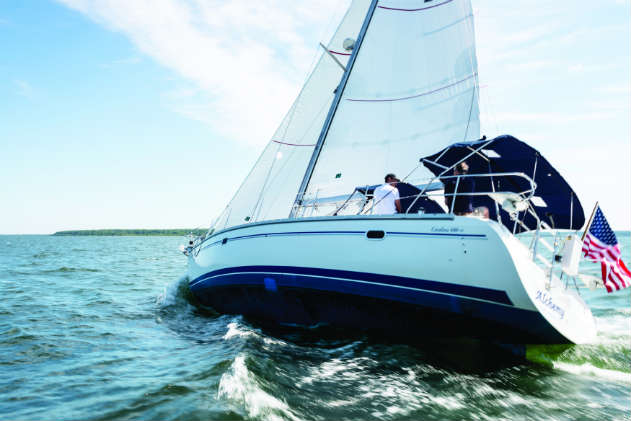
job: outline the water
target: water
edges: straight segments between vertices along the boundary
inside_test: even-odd
[[[530,350],[531,361],[497,361],[484,350],[452,344],[446,347],[438,344],[416,347],[386,342],[359,332],[270,329],[238,316],[208,314],[192,306],[184,280],[185,259],[176,249],[183,239],[172,237],[90,237],[0,236],[0,419],[426,419],[491,419],[574,420],[631,419],[631,325],[630,290],[609,294],[603,290],[583,292],[598,322],[598,342],[592,345]],[[629,263],[629,233],[618,235]],[[598,265],[587,265],[596,276]]]

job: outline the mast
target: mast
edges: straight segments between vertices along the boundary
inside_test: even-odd
[[[363,41],[364,36],[367,30],[379,0],[372,0],[372,1],[352,52],[346,67],[346,70],[337,89],[336,94],[320,134],[313,153],[299,189],[290,213],[289,218],[295,217],[298,205],[302,202],[302,198],[309,183],[326,137],[336,111],[353,67],[358,53]]]

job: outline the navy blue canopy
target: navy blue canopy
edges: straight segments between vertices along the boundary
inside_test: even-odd
[[[444,213],[443,209],[434,201],[425,196],[421,197],[415,202],[414,201],[416,197],[421,191],[419,188],[411,184],[403,182],[398,182],[396,186],[399,192],[402,213],[417,213],[422,210],[425,213]],[[355,190],[371,198],[375,189],[381,185],[373,185],[375,186],[357,187]],[[432,185],[428,186],[427,191],[442,189],[438,182],[437,185]]]
[[[586,220],[579,199],[565,180],[539,152],[525,143],[509,135],[503,135],[491,140],[482,139],[477,141],[456,143],[432,155],[421,159],[424,165],[437,176],[441,175],[446,168],[450,168],[477,149],[483,147],[480,152],[472,155],[465,160],[469,166],[469,175],[494,173],[521,172],[533,179],[537,186],[534,194],[545,202],[535,201],[532,208],[539,218],[554,228],[579,230]],[[522,192],[530,189],[530,183],[523,178],[514,176],[495,176],[491,177],[474,177],[476,192]],[[473,205],[488,207],[490,219],[497,219],[495,202],[488,196],[473,196]],[[536,229],[536,219],[526,211],[522,211],[517,216],[528,229],[524,228],[517,224],[516,233]],[[507,212],[500,208],[501,222],[512,231],[515,224]],[[453,176],[453,170],[448,170],[443,176]]]

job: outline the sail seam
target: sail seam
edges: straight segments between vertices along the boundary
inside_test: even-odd
[[[346,101],[355,102],[392,102],[396,101],[412,99],[432,94],[449,88],[459,84],[477,76],[477,72],[465,78],[455,82],[433,90],[410,96],[398,98],[376,99],[359,99],[347,98]]]
[[[411,9],[395,8],[383,6],[378,6],[378,8],[385,9],[385,10],[400,11],[409,12],[422,11],[430,9],[444,5],[449,3],[453,1],[454,0],[446,0],[448,1],[431,6],[421,8]]]
[[[272,139],[271,141],[275,143],[290,146],[294,146],[311,147],[317,145],[315,144],[301,144],[289,143],[276,140]]]
[[[330,53],[343,56],[349,56],[352,54],[348,53],[345,53],[339,52],[332,50],[328,50]]]

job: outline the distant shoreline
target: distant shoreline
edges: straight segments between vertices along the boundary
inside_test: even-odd
[[[206,233],[207,229],[101,229],[99,230],[76,230],[58,231],[51,235],[56,236],[184,236],[192,233],[195,235],[202,235]]]

